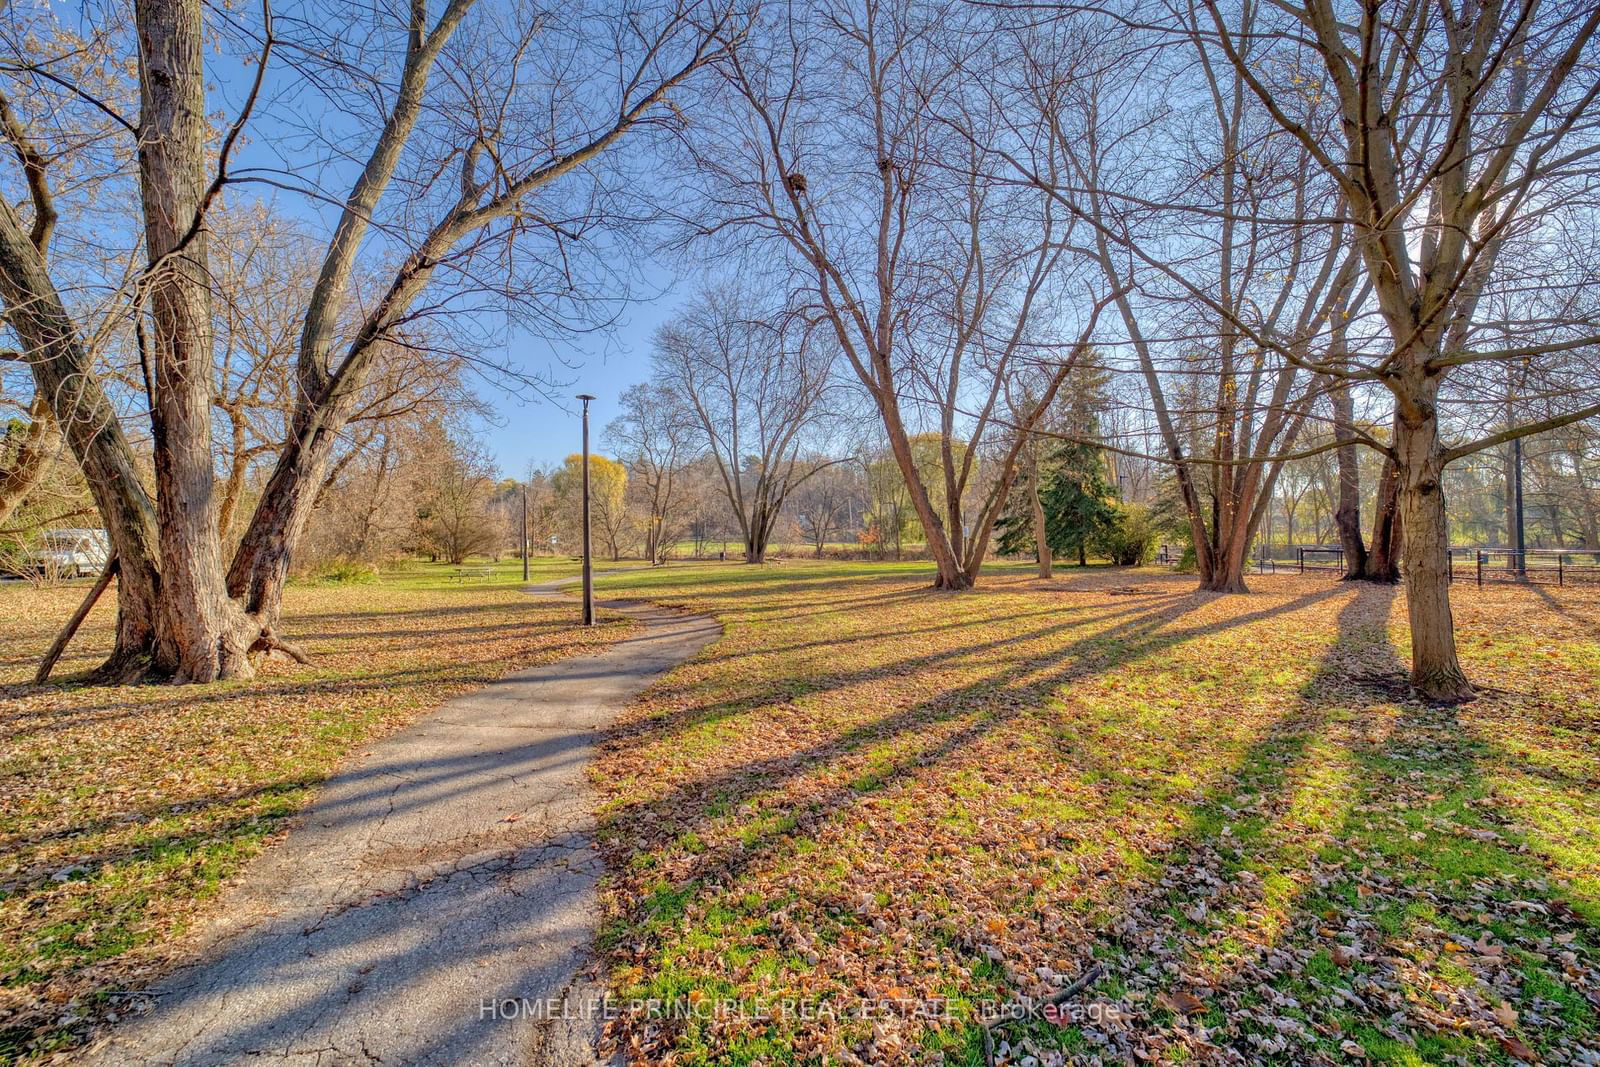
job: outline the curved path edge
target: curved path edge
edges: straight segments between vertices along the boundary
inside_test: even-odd
[[[621,708],[667,671],[694,656],[723,632],[716,620],[644,602],[605,600],[599,606],[634,618],[643,628],[600,652],[520,671],[450,700],[405,730],[376,742],[326,783],[283,841],[261,855],[213,911],[198,961],[147,990],[148,1011],[114,1027],[84,1058],[93,1064],[229,1065],[264,1058],[292,1064],[592,1064],[600,1018],[542,1020],[541,1004],[601,996],[590,953],[599,918],[596,888],[604,866],[595,844],[594,799],[584,772],[599,738]],[[558,595],[574,578],[527,588],[531,595]]]

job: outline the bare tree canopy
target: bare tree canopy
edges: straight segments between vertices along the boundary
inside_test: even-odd
[[[722,489],[743,536],[746,562],[763,563],[771,535],[791,492],[826,463],[807,462],[802,458],[827,409],[834,349],[829,335],[801,318],[763,305],[745,290],[731,283],[707,289],[677,318],[656,333],[653,356],[659,382],[683,398],[698,423],[700,443],[715,464]]]

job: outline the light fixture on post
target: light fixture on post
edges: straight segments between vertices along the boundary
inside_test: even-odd
[[[597,398],[587,394],[581,394],[576,397],[583,402],[582,419],[582,626],[594,626],[596,622],[593,595],[591,552],[591,520],[589,454],[589,403]]]

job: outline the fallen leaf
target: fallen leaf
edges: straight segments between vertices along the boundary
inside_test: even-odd
[[[1169,992],[1164,991],[1155,997],[1155,1003],[1159,1006],[1176,1014],[1188,1016],[1202,1011],[1206,1008],[1204,1002],[1192,994],[1182,990]]]
[[[1537,1062],[1538,1058],[1534,1050],[1519,1039],[1513,1036],[1499,1036],[1498,1040],[1502,1048],[1508,1055],[1525,1062]]]

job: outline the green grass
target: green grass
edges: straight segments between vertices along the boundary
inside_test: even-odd
[[[610,974],[619,993],[700,996],[788,998],[844,1006],[844,1017],[626,1023],[618,1037],[681,1063],[840,1061],[982,1063],[976,1010],[1054,988],[1039,969],[1071,977],[1098,960],[1108,972],[1081,1001],[1115,1004],[1123,1025],[1033,1023],[1003,1029],[1012,1056],[1097,1052],[1106,1058],[1204,1063],[1218,1046],[1250,1062],[1350,1061],[1357,1053],[1382,1063],[1511,1062],[1520,1051],[1551,1059],[1600,1048],[1594,985],[1600,762],[1596,733],[1600,600],[1594,592],[1496,589],[1456,600],[1464,661],[1489,693],[1464,709],[1433,708],[1406,695],[1404,604],[1394,591],[1288,577],[1256,579],[1250,597],[1209,597],[1167,572],[1059,569],[1056,581],[1035,581],[1027,564],[995,567],[977,593],[932,594],[928,564],[787,563],[671,568],[605,579],[601,588],[715,612],[727,636],[638,702],[607,743],[594,775],[604,795]],[[899,996],[951,998],[956,1018],[853,1017],[848,1009]]]
[[[592,631],[577,627],[573,601],[523,596],[520,563],[502,562],[489,580],[456,581],[450,567],[419,565],[369,581],[293,583],[287,592],[284,629],[313,656],[309,668],[266,662],[255,681],[184,687],[96,687],[73,679],[106,654],[113,614],[109,601],[96,609],[59,672],[60,684],[29,686],[33,663],[82,594],[71,588],[0,587],[0,899],[0,1063],[37,1058],[80,1042],[89,1026],[117,1006],[113,993],[142,984],[184,958],[183,933],[202,917],[227,880],[271,842],[351,749],[409,723],[453,693],[483,684],[513,669],[581,652],[626,633],[631,624],[615,619]],[[578,573],[572,561],[534,559],[534,581]]]

